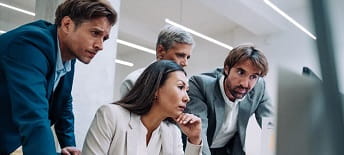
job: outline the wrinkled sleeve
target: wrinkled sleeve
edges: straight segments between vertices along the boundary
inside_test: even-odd
[[[75,142],[74,127],[74,118],[72,101],[72,97],[70,94],[69,97],[66,102],[63,103],[62,113],[61,116],[55,125],[55,131],[61,147],[62,148],[69,146],[76,146]]]

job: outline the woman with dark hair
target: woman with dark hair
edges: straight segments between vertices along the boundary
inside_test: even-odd
[[[185,72],[182,67],[170,60],[162,60],[153,63],[143,72],[127,95],[117,102],[105,105],[99,108],[87,134],[83,148],[83,154],[105,154],[128,155],[179,155],[184,154],[183,150],[183,146],[180,129],[188,138],[185,151],[185,154],[201,154],[201,119],[191,114],[183,113],[189,98],[187,94],[188,84]]]

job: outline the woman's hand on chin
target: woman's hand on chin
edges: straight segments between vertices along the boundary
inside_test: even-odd
[[[202,131],[201,124],[201,119],[193,114],[183,113],[178,116],[178,117],[174,119],[177,123],[179,127],[180,127],[182,131],[188,138],[190,143],[198,145],[201,144],[201,129]]]

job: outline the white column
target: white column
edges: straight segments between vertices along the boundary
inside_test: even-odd
[[[75,67],[75,71],[73,88],[72,92],[75,118],[75,131],[77,147],[81,149],[84,141],[85,136],[96,111],[101,105],[106,104],[113,102],[114,95],[114,91],[118,86],[114,86],[115,80],[115,68],[116,64],[115,61],[117,50],[117,45],[116,41],[118,32],[119,19],[117,19],[117,23],[112,29],[110,34],[110,38],[104,43],[104,49],[97,54],[90,64],[86,65],[78,61]],[[109,0],[114,8],[119,13],[120,4],[120,0]]]

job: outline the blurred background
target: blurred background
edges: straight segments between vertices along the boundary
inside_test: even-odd
[[[112,33],[114,39],[106,44],[116,44],[106,51],[112,53],[108,59],[113,62],[106,65],[114,66],[104,71],[105,75],[100,75],[102,71],[95,73],[91,71],[102,69],[94,66],[90,71],[84,70],[76,74],[75,78],[82,82],[76,82],[73,90],[75,103],[77,142],[78,147],[82,146],[84,135],[95,112],[99,105],[114,101],[119,99],[119,87],[121,82],[130,72],[148,65],[155,60],[155,55],[126,45],[122,43],[117,44],[118,40],[138,45],[154,51],[158,34],[161,28],[167,23],[166,19],[186,27],[223,43],[230,47],[234,47],[242,43],[253,43],[267,55],[270,70],[266,78],[268,90],[273,102],[277,107],[278,99],[278,71],[281,66],[300,75],[304,66],[313,70],[316,75],[322,78],[321,64],[317,47],[317,35],[314,24],[311,1],[307,0],[121,0],[110,0],[119,13],[119,20]],[[49,1],[41,0],[0,0],[0,34],[36,19],[53,19],[54,14],[47,14],[43,12],[52,12],[53,8],[63,0],[53,0]],[[344,80],[343,60],[344,56],[343,51],[344,31],[343,33],[344,21],[342,17],[344,2],[339,0],[328,1],[326,6],[328,11],[329,23],[332,33],[333,51],[321,51],[330,52],[335,56],[327,61],[335,63],[336,68],[326,68],[334,71],[337,79],[336,83],[340,92],[344,92]],[[217,67],[222,67],[224,60],[230,50],[193,34],[196,44],[186,70],[189,76],[209,71]],[[261,137],[262,133],[252,116],[247,133],[246,150],[248,155],[257,155],[262,154],[262,144],[266,143]],[[101,52],[90,65],[95,66],[105,60]],[[105,76],[112,82],[99,84],[103,81],[96,76]],[[91,85],[107,85],[107,90],[96,89]],[[92,74],[93,80],[85,79]],[[23,10],[19,10],[12,7],[16,7]],[[123,65],[123,61],[129,64]],[[107,98],[105,101],[99,98]],[[91,99],[86,97],[90,95]]]

